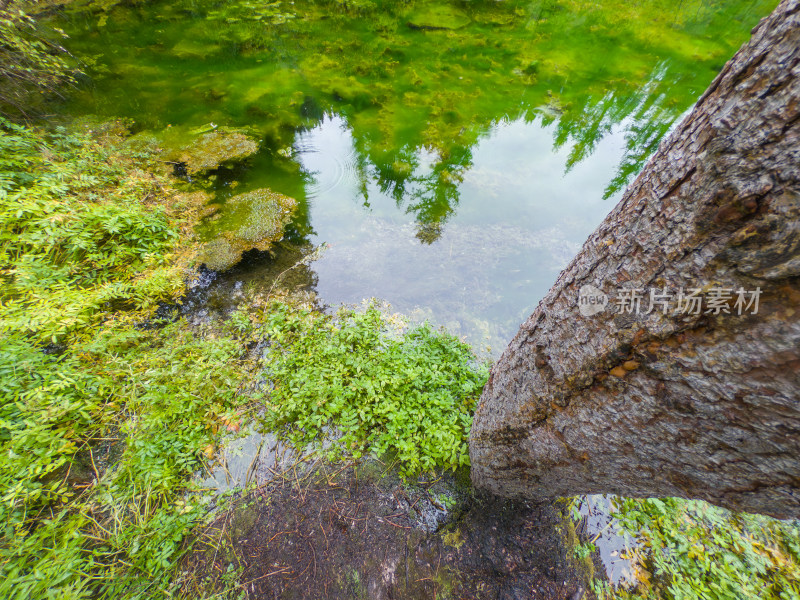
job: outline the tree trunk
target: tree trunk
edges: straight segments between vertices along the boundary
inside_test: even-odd
[[[729,61],[686,119],[665,140],[620,201],[557,280],[493,368],[476,413],[469,443],[474,485],[505,496],[546,497],[587,493],[701,498],[724,507],[785,517],[800,515],[800,183],[800,0],[786,0],[754,29],[752,39]],[[703,301],[699,313],[688,297]],[[633,290],[643,297],[638,311]]]

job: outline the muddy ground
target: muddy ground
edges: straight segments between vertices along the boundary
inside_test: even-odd
[[[220,597],[259,599],[346,599],[394,600],[431,599],[574,600],[591,597],[586,591],[593,566],[573,558],[574,529],[562,515],[560,504],[511,501],[473,495],[467,482],[460,483],[451,475],[410,484],[384,472],[381,463],[375,461],[342,467],[321,466],[299,475],[291,470],[275,477],[271,482],[238,498],[227,510],[218,510],[215,520],[202,531],[186,561],[190,584],[196,592],[223,591],[225,581],[236,581],[236,588]]]

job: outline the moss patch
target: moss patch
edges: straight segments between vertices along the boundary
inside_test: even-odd
[[[267,189],[260,189],[235,196],[228,200],[224,217],[215,222],[214,229],[218,233],[217,237],[206,243],[199,255],[199,260],[212,270],[225,270],[236,264],[241,258],[242,253],[251,249],[266,251],[283,237],[284,228],[288,225],[297,207],[297,202],[292,198],[279,194]]]
[[[218,128],[210,124],[182,134],[180,129],[162,133],[161,137],[166,148],[165,157],[169,160],[183,165],[188,175],[195,175],[214,170],[223,165],[236,163],[246,159],[255,154],[259,149],[259,145],[248,133],[240,129]]]

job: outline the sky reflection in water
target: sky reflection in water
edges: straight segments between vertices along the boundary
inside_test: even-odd
[[[370,167],[359,173],[350,130],[340,117],[328,117],[320,125],[297,136],[297,159],[312,177],[307,189],[313,243],[328,242],[332,246],[313,267],[318,276],[317,291],[328,303],[352,303],[373,296],[387,300],[398,311],[437,323],[481,346],[490,343],[495,353],[507,342],[591,232],[615,204],[619,194],[608,200],[602,200],[609,173],[618,164],[625,144],[620,133],[606,135],[593,154],[565,174],[568,149],[553,150],[553,127],[520,120],[496,125],[473,149],[473,164],[458,185],[459,203],[435,240],[425,244],[418,239],[420,224],[413,213],[399,208],[393,198],[379,190]],[[422,151],[417,172],[423,177],[436,157]],[[367,176],[365,202],[363,174]]]

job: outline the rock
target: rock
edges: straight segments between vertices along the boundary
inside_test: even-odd
[[[297,206],[296,200],[267,189],[260,189],[235,196],[228,200],[219,219],[215,224],[216,238],[205,244],[198,259],[210,269],[218,271],[225,270],[235,265],[241,258],[242,253],[250,249],[269,250],[274,243],[282,239],[284,229],[291,219]]]
[[[218,238],[205,244],[200,255],[200,260],[208,268],[215,271],[224,271],[236,264],[241,259],[242,251],[236,249],[226,238]]]
[[[252,244],[260,250],[267,250],[270,245],[282,237],[283,229],[289,222],[296,207],[296,201],[292,198],[271,191],[267,189],[261,189],[235,196],[229,200],[226,206],[228,219],[233,219],[240,225],[234,234],[237,238]]]
[[[240,130],[224,128],[213,128],[209,125],[212,130],[205,133],[197,133],[191,141],[179,149],[168,153],[168,159],[185,164],[186,173],[191,176],[218,168],[223,164],[239,162],[255,154],[259,148],[259,144],[247,134]]]

